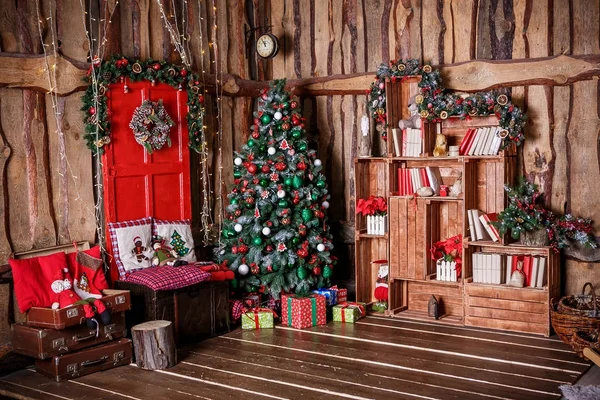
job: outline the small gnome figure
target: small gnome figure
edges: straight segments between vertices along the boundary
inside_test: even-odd
[[[178,255],[176,251],[168,247],[165,243],[161,236],[154,236],[152,239],[152,245],[154,250],[154,254],[151,261],[153,266],[159,266],[170,265],[172,266],[177,259]]]
[[[96,312],[100,315],[100,319],[104,325],[110,324],[111,320],[111,316],[110,312],[102,302],[98,298],[94,297],[83,299],[74,290],[70,273],[67,267],[61,271],[61,275],[51,285],[52,290],[56,294],[54,303],[52,305],[52,309],[56,309],[69,307],[77,305],[83,305],[86,322],[89,328],[92,329],[97,327],[97,321],[94,317]]]
[[[374,311],[385,312],[388,308],[388,290],[389,286],[388,282],[389,266],[387,260],[382,260],[374,262],[380,264],[378,272],[377,277],[375,288],[374,295],[377,301],[373,304],[372,308]]]
[[[134,248],[130,251],[136,258],[138,263],[142,263],[145,260],[149,260],[147,256],[144,255],[144,253],[147,249],[146,248],[143,244],[141,238],[137,235],[133,240],[134,244]]]

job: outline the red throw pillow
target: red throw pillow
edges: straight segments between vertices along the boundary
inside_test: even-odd
[[[60,275],[63,268],[67,267],[67,261],[64,253],[60,252],[50,255],[18,260],[16,259],[9,259],[9,263],[11,267],[13,276],[15,293],[20,311],[24,313],[32,307],[51,307],[54,297],[54,293],[51,288],[52,282]]]
[[[88,266],[80,264],[77,260],[77,253],[73,252],[66,255],[69,269],[73,278],[77,282],[73,282],[74,289],[78,295],[84,299],[91,297],[101,297],[101,291],[109,288],[107,283],[102,264],[97,268],[93,269]],[[101,253],[99,245],[87,250],[82,252],[95,259],[101,260]],[[79,285],[78,282],[81,282],[84,274],[87,279],[87,285]]]

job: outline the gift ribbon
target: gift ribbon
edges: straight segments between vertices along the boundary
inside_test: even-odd
[[[315,326],[317,325],[317,307],[316,300],[317,300],[316,296],[314,297],[312,296],[308,298],[311,300],[311,303],[312,325]],[[287,324],[288,326],[292,326],[292,301],[294,297],[288,295],[287,300]]]
[[[361,316],[365,316],[366,312],[364,306],[360,304],[353,302],[346,302],[338,305],[341,309],[341,315],[342,321],[340,322],[345,322],[345,309],[352,307],[354,307],[358,308],[360,313],[361,313]]]
[[[249,318],[254,320],[255,324],[255,328],[258,329],[260,328],[259,319],[259,313],[262,312],[270,312],[275,316],[273,317],[277,317],[276,313],[272,310],[267,308],[256,307],[249,310],[247,309],[244,310],[244,314]],[[248,315],[251,311],[254,315],[255,316],[253,318]]]
[[[312,325],[315,326],[317,325],[317,307],[316,302],[317,298],[315,297],[311,297],[311,302],[312,308],[311,312],[312,316]]]

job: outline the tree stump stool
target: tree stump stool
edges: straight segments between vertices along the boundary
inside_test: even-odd
[[[160,370],[174,366],[177,362],[177,355],[173,332],[173,326],[170,321],[158,320],[138,324],[132,327],[131,332],[135,354],[136,362],[139,368],[150,370]]]

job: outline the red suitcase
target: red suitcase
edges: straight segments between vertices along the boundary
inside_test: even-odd
[[[51,378],[57,382],[63,381],[116,367],[130,364],[132,360],[132,342],[128,339],[123,338],[116,341],[110,342],[71,353],[56,356],[46,360],[36,360],[36,371]]]
[[[74,351],[106,342],[126,336],[125,317],[125,312],[112,314],[112,322],[108,325],[103,325],[100,322],[97,330],[88,328],[86,324],[79,325],[61,330],[33,327],[26,323],[18,323],[12,325],[12,344],[14,352],[39,359],[46,359],[58,355]]]

